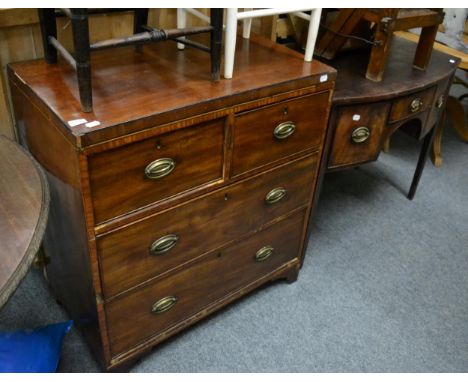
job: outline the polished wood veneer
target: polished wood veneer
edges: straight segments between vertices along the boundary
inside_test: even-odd
[[[131,347],[136,342],[140,342],[153,333],[157,334],[169,327],[199,312],[204,308],[261,276],[274,270],[283,264],[295,260],[295,265],[299,264],[299,254],[304,216],[304,210],[290,218],[281,221],[255,235],[241,241],[235,245],[212,252],[200,259],[189,268],[163,278],[119,299],[111,301],[107,307],[109,331],[111,339],[111,352],[116,355]],[[178,299],[174,306],[159,317],[152,312],[151,308],[154,303],[167,296],[173,296]],[[268,260],[258,261],[255,257],[256,253],[266,245],[271,246],[273,251]]]
[[[131,47],[92,53],[94,112],[81,114],[73,72],[63,65],[48,65],[40,60],[10,65],[8,69],[19,139],[45,168],[51,189],[51,211],[43,247],[52,260],[46,269],[49,282],[54,292],[86,336],[107,369],[113,369],[141,355],[160,342],[268,281],[285,277],[290,283],[296,280],[307,242],[306,233],[323,162],[329,110],[336,72],[320,62],[305,63],[299,53],[254,37],[237,45],[235,79],[212,83],[206,71],[208,57],[205,53],[188,48],[181,52],[169,41],[135,50]],[[90,125],[68,123],[79,118],[100,122]]]
[[[129,225],[97,237],[97,246],[100,257],[104,295],[111,296],[149,278],[186,263],[198,256],[224,243],[229,242],[295,209],[307,205],[311,192],[310,187],[316,176],[317,154],[305,159],[293,162],[234,185],[203,196],[197,199],[145,219],[137,223]],[[156,240],[168,234],[177,234],[178,240],[172,249],[160,254],[150,254],[150,246]],[[272,190],[282,186],[287,192],[281,202],[270,205],[265,202],[266,195]]]
[[[329,100],[329,92],[318,93],[283,102],[257,110],[243,113],[236,115],[233,136],[233,156],[232,171],[233,177],[272,162],[277,161],[294,154],[307,150],[317,150],[323,140],[323,126],[328,117],[326,113]],[[278,128],[287,123],[291,123],[294,127],[294,132],[285,138],[279,132],[277,138],[272,132],[272,126]],[[268,144],[268,150],[263,148]]]
[[[220,119],[147,139],[90,156],[89,161],[90,183],[93,201],[95,220],[98,223],[132,211],[202,185],[222,179],[223,175],[223,150],[225,130],[225,119]],[[160,178],[153,179],[145,176],[144,169],[152,163],[162,158],[174,160],[174,169],[168,174]]]

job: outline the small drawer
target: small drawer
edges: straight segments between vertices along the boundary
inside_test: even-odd
[[[437,88],[433,87],[417,93],[414,93],[410,95],[393,102],[392,105],[389,117],[389,122],[394,122],[410,117],[433,106],[432,105],[434,94],[436,89]]]
[[[389,108],[388,103],[378,103],[374,104],[361,106],[342,106],[333,110],[333,121],[335,121],[335,130],[332,150],[329,161],[328,167],[332,168],[365,162],[374,160],[378,157],[381,147],[381,143],[382,134]]]
[[[211,122],[180,130],[114,149],[89,157],[89,163],[90,181],[94,207],[95,222],[99,223],[172,196],[208,183],[218,180],[222,177],[224,126],[224,120],[217,120]]]
[[[324,92],[283,102],[270,106],[237,115],[235,119],[233,138],[232,176],[236,176],[279,160],[308,149],[318,149],[324,137],[327,121],[330,92]]]
[[[103,289],[106,299],[116,294],[195,258],[256,229],[270,221],[304,205],[310,201],[310,195],[316,174],[317,154],[214,192],[182,205],[155,215],[97,238],[97,244]]]
[[[128,294],[105,305],[111,351],[113,356],[118,355],[178,324],[196,314],[205,308],[263,276],[275,270],[288,261],[299,258],[304,221],[304,210],[236,244],[225,249],[208,254],[189,267],[175,274],[147,285],[136,291]]]

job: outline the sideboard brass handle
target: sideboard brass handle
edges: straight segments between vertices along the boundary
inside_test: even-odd
[[[270,246],[265,246],[256,252],[255,259],[256,261],[261,262],[266,260],[273,254],[274,250],[274,248]]]
[[[438,99],[436,103],[436,107],[439,108],[441,108],[443,105],[445,101],[445,99],[444,95],[440,95],[440,97]]]
[[[423,104],[421,98],[416,98],[411,102],[410,107],[410,111],[413,113],[418,111],[422,108]]]
[[[151,312],[154,314],[161,314],[171,309],[177,302],[177,298],[173,296],[167,296],[154,303],[152,307]]]
[[[159,255],[167,252],[173,248],[176,244],[179,238],[177,235],[173,234],[168,234],[156,240],[151,244],[150,249],[150,254],[153,255]]]
[[[273,204],[278,202],[286,195],[287,191],[285,188],[279,187],[270,191],[265,197],[265,202],[268,204]]]
[[[175,168],[176,164],[174,160],[170,158],[161,158],[152,162],[146,166],[145,171],[145,176],[150,179],[157,179],[162,178],[170,174]]]
[[[354,143],[362,143],[366,141],[367,141],[370,136],[370,129],[364,126],[361,126],[353,130],[351,138]]]
[[[273,134],[275,138],[280,139],[280,140],[285,139],[292,135],[295,131],[296,130],[296,126],[293,122],[289,121],[281,123],[279,125],[275,127]]]

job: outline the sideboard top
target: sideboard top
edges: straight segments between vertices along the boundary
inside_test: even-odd
[[[426,70],[420,70],[413,67],[413,61],[417,44],[395,36],[392,41],[383,78],[381,82],[374,82],[365,78],[366,69],[368,64],[370,50],[357,50],[344,52],[333,60],[325,62],[337,69],[338,74],[333,97],[333,104],[363,103],[380,101],[404,95],[433,85],[437,82],[451,76],[457,68],[460,60],[437,50],[433,50],[429,64]]]
[[[336,73],[334,69],[316,60],[310,63],[304,62],[301,54],[257,36],[252,36],[250,40],[238,38],[235,60],[234,78],[230,80],[222,79],[216,83],[210,81],[210,55],[195,49],[186,48],[183,52],[178,50],[175,43],[171,41],[143,46],[140,51],[127,47],[94,52],[91,56],[92,69],[93,113],[81,112],[75,72],[64,61],[57,64],[47,64],[43,59],[11,64],[9,68],[10,81],[17,86],[38,105],[59,120],[65,132],[77,146],[85,146],[121,136],[139,130],[265,97],[318,84],[322,81],[328,82],[332,88]],[[81,119],[100,122],[97,126],[87,127],[83,124],[71,127],[68,122]]]

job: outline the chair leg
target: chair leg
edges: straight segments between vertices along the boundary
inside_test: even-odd
[[[45,59],[47,63],[57,63],[57,52],[55,48],[51,45],[50,45],[48,40],[49,36],[57,38],[57,31],[56,24],[55,9],[51,8],[39,8],[38,12],[40,23],[42,37],[43,47]]]
[[[134,11],[134,32],[132,33],[136,34],[144,32],[143,26],[146,26],[148,23],[148,13],[149,9],[147,8],[136,8]],[[138,44],[134,46],[136,51],[141,51],[142,47],[142,44]]]
[[[235,49],[236,45],[237,29],[237,8],[228,8],[227,11],[226,29],[225,36],[225,50],[224,77],[227,79],[231,79],[233,74],[234,62]]]
[[[86,8],[73,8],[72,20],[71,18],[75,53],[76,67],[81,105],[83,112],[92,112],[92,91],[91,76],[90,53],[88,17]]]
[[[250,38],[251,27],[252,23],[252,18],[248,18],[243,20],[243,38],[248,39]],[[252,10],[252,8],[244,8],[244,11],[248,11]]]
[[[177,8],[177,27],[178,29],[182,29],[186,28],[187,22],[187,13],[185,9],[183,8]],[[185,47],[185,45],[181,43],[177,43],[177,47],[179,50],[183,50]]]
[[[210,22],[213,29],[211,32],[210,40],[211,66],[211,75],[213,81],[219,81],[220,77],[221,55],[222,41],[223,19],[223,8],[212,8],[210,12]]]
[[[438,25],[431,26],[425,27],[422,28],[413,63],[414,67],[421,70],[425,70],[430,60],[432,52],[438,29]]]
[[[136,8],[134,11],[134,34],[140,33],[144,32],[143,26],[146,26],[148,23],[148,8]]]
[[[372,81],[378,82],[382,80],[387,57],[390,47],[393,33],[393,29],[389,24],[384,32],[382,25],[383,24],[378,24],[375,36],[375,41],[381,41],[381,45],[372,47],[366,74],[366,78]],[[388,23],[391,24],[392,22]]]
[[[321,13],[321,8],[316,8],[311,10],[311,14],[309,22],[308,34],[307,39],[305,52],[304,61],[308,62],[312,61],[313,57],[314,49],[316,42],[320,21]]]

